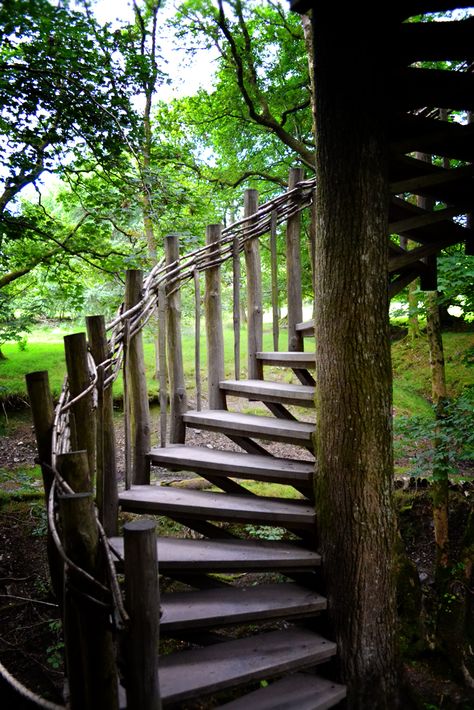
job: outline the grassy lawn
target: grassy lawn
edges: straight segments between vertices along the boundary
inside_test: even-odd
[[[22,350],[17,343],[8,343],[1,347],[8,360],[0,362],[0,397],[5,400],[11,397],[26,398],[24,374],[40,369],[48,370],[52,389],[55,396],[59,396],[65,373],[65,365],[62,339],[67,333],[76,332],[81,329],[72,325],[68,328],[40,329],[29,334],[26,346]],[[394,409],[396,415],[431,417],[430,394],[430,371],[428,347],[424,337],[413,342],[406,339],[393,344],[392,351],[394,378]],[[446,372],[450,396],[458,396],[466,385],[473,384],[473,368],[467,364],[468,350],[474,347],[474,333],[449,333],[443,335],[446,363]],[[186,326],[183,330],[183,350],[186,382],[189,393],[193,397],[195,383],[194,329]],[[158,382],[154,377],[154,351],[151,332],[146,332],[144,345],[149,392],[151,396],[158,396]],[[231,326],[227,326],[224,331],[225,347],[225,371],[228,378],[234,378],[233,334]],[[201,357],[203,386],[206,378],[206,351],[204,333],[201,338]],[[246,333],[243,329],[241,337],[241,358],[243,374],[246,361]],[[289,378],[288,373],[282,369],[265,370],[269,379],[273,376]],[[272,335],[269,327],[264,334],[264,349],[272,350]],[[120,376],[114,386],[114,395],[120,398],[123,393],[122,380]],[[282,332],[280,349],[286,348],[286,333]]]

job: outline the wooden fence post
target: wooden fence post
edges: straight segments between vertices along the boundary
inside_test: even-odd
[[[277,233],[277,212],[272,210],[270,225],[270,243],[271,265],[271,281],[272,303],[272,321],[273,343],[273,348],[276,353],[279,349],[279,321],[280,317],[279,300],[278,275]]]
[[[113,395],[112,384],[104,390],[104,369],[99,370],[96,440],[97,449],[96,500],[99,512],[99,518],[107,535],[112,536],[117,535],[118,497],[117,480],[117,469],[115,435],[113,417]],[[88,316],[86,321],[89,344],[96,366],[106,361],[111,355],[106,335],[105,320],[104,315]]]
[[[158,315],[159,333],[158,337],[159,357],[159,391],[160,413],[160,445],[162,448],[166,447],[167,433],[167,415],[168,397],[167,378],[166,333],[166,318],[167,306],[166,287],[163,282],[159,287],[158,292]]]
[[[234,237],[232,246],[233,262],[233,320],[234,342],[234,357],[235,377],[236,381],[240,379],[240,358],[241,352],[240,341],[241,319],[241,291],[240,287],[241,269],[239,243],[238,237]]]
[[[247,280],[248,336],[248,379],[263,379],[263,367],[256,357],[256,353],[262,351],[263,331],[263,313],[261,267],[260,247],[258,237],[245,242],[244,251],[245,256]],[[251,189],[247,189],[244,196],[244,217],[249,217],[257,211],[258,205],[258,191]]]
[[[140,331],[130,338],[128,345],[127,367],[124,375],[127,379],[127,389],[130,399],[130,407],[132,458],[132,482],[136,484],[148,484],[150,480],[150,465],[148,457],[150,449],[150,416],[144,356],[142,332]],[[139,270],[126,270],[125,309],[128,310],[140,301],[143,287],[143,273]],[[124,402],[124,408],[128,404]]]
[[[181,296],[179,288],[174,290],[175,284],[171,283],[168,290],[167,319],[168,358],[170,386],[170,431],[169,438],[171,443],[185,443],[185,427],[182,415],[187,411],[187,400],[185,386],[181,333]],[[179,237],[175,234],[170,234],[165,237],[165,254],[166,264],[170,265],[179,261]]]
[[[158,677],[159,609],[159,594],[158,567],[155,525],[153,521],[143,519],[124,524],[125,603],[130,620],[126,646],[126,685],[128,710],[160,710],[161,706]]]
[[[72,406],[70,411],[74,419],[74,424],[72,428],[75,433],[74,446],[78,449],[83,449],[87,451],[89,471],[93,480],[96,470],[96,437],[95,412],[92,392],[82,397]],[[90,386],[90,375],[87,350],[86,334],[82,332],[65,336],[64,341],[66,365],[71,400],[78,396]]]
[[[97,587],[82,577],[70,566],[66,575],[64,612],[65,658],[69,685],[71,710],[95,710],[99,708],[118,709],[118,681],[113,640],[110,623],[109,595],[101,593],[99,598]],[[85,451],[60,454],[57,459],[58,470],[72,488],[76,487],[78,492],[58,496],[64,549],[70,560],[94,578],[103,584],[105,577],[105,564],[100,546],[92,492],[83,490],[89,486],[88,458]]]
[[[26,374],[26,380],[27,390],[30,404],[35,432],[39,462],[41,466],[46,507],[47,507],[54,476],[51,466],[51,453],[52,431],[54,420],[54,409],[52,396],[49,384],[48,371],[37,371]],[[47,543],[47,553],[52,586],[56,597],[61,605],[63,590],[63,563],[59,556],[48,526]]]
[[[224,378],[224,343],[222,319],[221,286],[220,265],[215,265],[205,270],[205,306],[207,350],[208,385],[209,409],[226,409],[226,400],[225,395],[220,389],[220,383]],[[206,226],[206,245],[213,246],[209,251],[209,261],[218,260],[220,253],[219,242],[221,238],[222,227],[219,223]]]
[[[286,235],[287,275],[288,351],[304,351],[303,339],[300,333],[296,331],[296,325],[303,321],[302,300],[301,250],[301,217],[299,213],[288,218]],[[293,189],[297,183],[304,179],[304,168],[290,168],[288,187],[289,191]]]

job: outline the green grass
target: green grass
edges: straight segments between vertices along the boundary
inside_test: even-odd
[[[25,349],[21,349],[17,343],[8,343],[2,346],[2,351],[8,360],[0,361],[0,399],[26,398],[25,375],[30,372],[38,370],[48,370],[50,386],[55,397],[59,396],[65,376],[65,363],[62,337],[72,332],[80,332],[80,328],[72,326],[67,329],[55,329],[51,331],[40,330],[30,333]],[[195,355],[194,330],[189,328],[182,331],[182,342],[186,384],[190,391],[195,388]],[[151,334],[147,332],[144,339],[144,351],[149,395],[155,398],[158,394],[158,382],[154,377],[154,348]],[[233,332],[231,328],[225,328],[224,333],[225,361],[225,373],[228,378],[234,377],[234,355]],[[204,383],[206,375],[206,347],[205,338],[203,334],[200,341],[201,349],[201,375]],[[241,362],[243,371],[247,356],[246,331],[241,332]],[[120,398],[123,394],[123,381],[120,375],[114,385],[114,396]],[[272,349],[272,333],[267,330],[264,334],[264,349]]]
[[[65,371],[62,338],[65,334],[81,330],[71,325],[66,328],[40,329],[29,334],[26,347],[23,351],[16,343],[9,343],[1,347],[8,359],[0,362],[0,398],[26,398],[24,374],[38,369],[48,370],[53,396],[58,396],[62,387]],[[429,356],[426,339],[422,337],[414,341],[405,339],[392,345],[392,355],[394,375],[394,410],[396,415],[431,417],[430,396],[431,392]],[[474,347],[474,333],[449,333],[443,334],[448,388],[450,396],[458,396],[465,386],[473,383],[473,369],[463,361],[469,348]],[[194,329],[186,326],[183,330],[183,354],[187,389],[192,397],[195,386]],[[155,398],[158,394],[158,381],[153,378],[154,352],[151,333],[146,332],[144,346],[149,394]],[[233,333],[231,327],[225,327],[224,332],[225,358],[225,373],[228,378],[234,377]],[[206,368],[206,352],[204,334],[201,338],[201,362],[203,386],[205,392]],[[241,352],[242,374],[246,363],[246,334],[243,329],[241,339]],[[265,374],[269,378],[274,375],[288,379],[286,370],[270,367]],[[267,328],[264,334],[264,349],[272,349],[272,334]],[[119,399],[123,393],[122,379],[120,376],[114,386],[114,395]],[[281,348],[286,347],[286,335],[283,331]]]

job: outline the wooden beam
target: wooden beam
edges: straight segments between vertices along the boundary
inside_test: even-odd
[[[452,110],[474,110],[474,75],[466,72],[415,68],[398,69],[394,74],[393,93],[395,107],[405,110],[428,107],[448,108]]]
[[[403,23],[400,27],[399,44],[396,51],[403,60],[409,63],[416,61],[463,60],[474,57],[474,17],[459,21],[445,22],[427,22]]]
[[[396,221],[389,223],[389,229],[390,233],[398,234],[402,234],[406,231],[422,227],[442,221],[447,220],[464,212],[463,208],[455,207],[451,207],[433,212],[429,212],[405,219]]]
[[[430,244],[426,244],[422,246],[389,258],[389,272],[391,273],[407,266],[415,263],[423,258],[439,253],[443,249],[458,242],[448,239],[444,242],[437,242]]]
[[[474,175],[474,166],[470,165],[459,168],[448,170],[441,168],[419,175],[390,183],[390,192],[393,194],[398,194],[406,192],[415,192],[420,189],[454,182],[470,178]]]
[[[437,119],[411,115],[395,115],[392,119],[392,123],[390,127],[390,149],[393,154],[399,153],[404,154],[417,151],[421,151],[434,155],[438,155],[466,161],[474,161],[474,125],[465,125],[455,122],[443,122]]]

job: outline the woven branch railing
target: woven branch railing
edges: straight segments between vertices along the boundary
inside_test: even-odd
[[[103,707],[116,707],[116,665],[111,634],[126,629],[128,643],[133,632],[133,611],[125,609],[107,538],[117,533],[118,499],[112,385],[124,367],[125,485],[149,482],[149,415],[141,332],[150,319],[158,314],[160,381],[160,443],[184,441],[182,414],[187,408],[181,352],[180,295],[183,284],[194,283],[196,348],[195,352],[197,408],[201,409],[200,352],[200,273],[206,273],[206,315],[209,403],[210,408],[226,408],[219,398],[219,380],[223,377],[222,309],[220,299],[220,266],[232,261],[234,284],[234,350],[237,379],[240,371],[240,255],[244,253],[247,271],[249,376],[256,376],[255,352],[261,349],[262,312],[259,237],[269,233],[272,256],[272,276],[276,278],[276,228],[287,223],[287,267],[299,250],[299,214],[313,203],[315,180],[301,180],[302,170],[292,169],[288,192],[257,208],[257,191],[247,190],[243,219],[223,229],[218,224],[207,227],[206,245],[180,257],[175,237],[166,238],[165,259],[154,267],[142,282],[141,272],[127,272],[126,297],[116,317],[107,326],[102,316],[87,317],[88,338],[81,332],[65,338],[67,374],[57,406],[54,410],[46,372],[29,373],[27,381],[46,495],[50,543],[48,550],[52,579],[63,609],[69,684],[75,707],[90,707],[83,687],[93,687],[95,693],[103,694]],[[127,670],[127,693],[142,689],[143,668],[132,659]],[[76,645],[100,647],[101,663],[92,663],[86,654],[77,651],[71,639],[77,632],[81,638]],[[78,537],[85,526],[87,540],[94,542],[85,559],[76,553],[84,546]],[[167,432],[167,368],[170,381],[170,428]],[[276,285],[271,289],[274,318],[278,314]],[[87,620],[92,607],[99,621],[91,626]],[[156,647],[156,638],[149,638],[152,649]],[[142,706],[136,698],[130,705]],[[167,351],[172,354],[167,367]]]
[[[245,244],[267,233],[311,205],[316,184],[315,178],[299,183],[291,190],[264,204],[253,214],[229,226],[222,229],[222,236],[219,242],[201,247],[168,265],[161,262],[152,269],[144,281],[142,299],[126,311],[122,304],[118,316],[107,325],[107,329],[110,333],[109,342],[110,357],[96,365],[90,355],[88,359],[90,371],[90,385],[81,393],[71,400],[66,379],[56,410],[53,432],[53,468],[56,454],[68,451],[70,443],[70,430],[68,420],[68,413],[77,400],[91,393],[97,392],[98,372],[102,372],[103,388],[109,387],[118,377],[127,345],[147,324],[158,308],[160,287],[165,286],[168,297],[181,287],[183,283],[195,279],[196,272],[202,272],[217,266],[234,257],[236,250],[240,253],[244,250]],[[219,257],[213,257],[217,245],[219,249]]]

